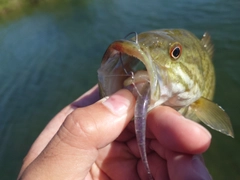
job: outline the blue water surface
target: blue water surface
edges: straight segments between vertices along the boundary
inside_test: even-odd
[[[190,30],[200,38],[205,31],[210,32],[215,48],[214,63],[216,70],[217,81],[215,99],[228,113],[231,118],[235,133],[235,139],[223,135],[217,132],[210,130],[213,136],[211,148],[205,154],[205,160],[208,168],[214,179],[222,180],[231,179],[240,179],[240,157],[239,153],[240,147],[240,123],[239,119],[240,115],[239,105],[240,99],[240,35],[240,1],[236,0],[229,1],[217,0],[204,0],[192,1],[188,0],[178,1],[164,1],[152,0],[148,1],[134,0],[130,1],[126,0],[95,0],[78,2],[75,0],[71,0],[63,6],[60,2],[50,6],[46,3],[19,17],[9,19],[0,24],[0,150],[0,179],[16,179],[24,157],[33,142],[51,118],[65,106],[91,87],[97,83],[97,71],[105,50],[112,41],[123,38],[127,34],[132,31],[140,32],[148,30],[164,28],[182,28]]]

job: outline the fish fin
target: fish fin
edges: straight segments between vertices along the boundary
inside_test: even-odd
[[[201,120],[202,122],[213,129],[218,131],[229,136],[234,137],[233,129],[231,124],[229,116],[227,114],[220,106],[205,98],[201,97],[201,98],[192,104],[191,106],[193,109],[196,115],[197,119]]]
[[[205,32],[203,35],[202,40],[201,38],[201,42],[204,48],[205,48],[209,55],[212,60],[214,49],[214,47],[211,41],[211,35],[210,37],[209,33]]]
[[[185,107],[184,107],[177,111],[179,112],[186,118],[190,119],[191,120],[199,123],[201,120],[197,117],[195,112],[194,112],[195,110],[193,109],[194,105],[192,103],[192,105]]]

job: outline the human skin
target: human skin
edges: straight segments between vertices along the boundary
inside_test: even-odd
[[[70,179],[82,179],[87,180],[98,179],[103,180],[111,179],[115,180],[130,179],[147,179],[147,175],[141,160],[135,135],[133,118],[135,100],[132,94],[127,90],[121,90],[109,97],[105,98],[99,100],[99,95],[98,88],[95,86],[74,102],[66,107],[51,120],[33,144],[25,158],[20,172],[18,178],[23,180],[34,179],[49,179],[53,180]],[[198,124],[185,118],[177,112],[169,107],[159,106],[149,112],[147,119],[147,127],[146,131],[148,158],[151,171],[153,175],[154,179],[167,179],[189,180],[212,179],[204,163],[201,154],[207,150],[211,141],[211,135],[205,128]]]

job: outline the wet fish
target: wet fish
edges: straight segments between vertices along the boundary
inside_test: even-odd
[[[145,138],[146,120],[147,112],[157,106],[162,105],[169,106],[177,110],[187,118],[196,121],[200,121],[213,129],[229,136],[234,137],[232,126],[229,117],[221,107],[211,101],[214,95],[215,83],[215,77],[214,68],[212,63],[213,49],[209,34],[205,33],[201,40],[187,30],[179,29],[161,29],[137,34],[132,38],[128,40],[124,39],[113,42],[108,48],[105,53],[102,60],[101,66],[98,70],[98,80],[102,97],[110,95],[120,89],[125,88],[129,89],[137,98],[134,117],[135,121],[135,127],[136,135],[142,160],[147,171],[149,179],[153,179],[150,170],[147,159],[145,144]]]

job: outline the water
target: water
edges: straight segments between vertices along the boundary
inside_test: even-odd
[[[213,138],[211,147],[205,155],[205,161],[214,179],[222,180],[229,179],[240,179],[240,157],[239,153],[240,147],[240,123],[239,119],[240,115],[239,106],[240,98],[239,94],[240,90],[240,14],[240,2],[236,0],[229,1],[217,0],[206,0],[192,1],[188,0],[178,1],[159,1],[155,0],[147,1],[128,0],[114,1],[104,0],[80,1],[71,0],[66,3],[45,4],[40,6],[28,7],[27,13],[20,13],[9,19],[1,21],[0,28],[0,137],[0,179],[16,179],[22,160],[35,139],[50,119],[60,110],[92,86],[97,82],[97,70],[100,64],[101,58],[108,45],[113,41],[123,37],[131,31],[141,32],[148,30],[163,28],[184,28],[189,30],[200,37],[206,30],[211,34],[215,47],[214,63],[216,68],[217,80],[215,102],[222,105],[231,118],[235,133],[235,139],[230,138],[211,130]]]

